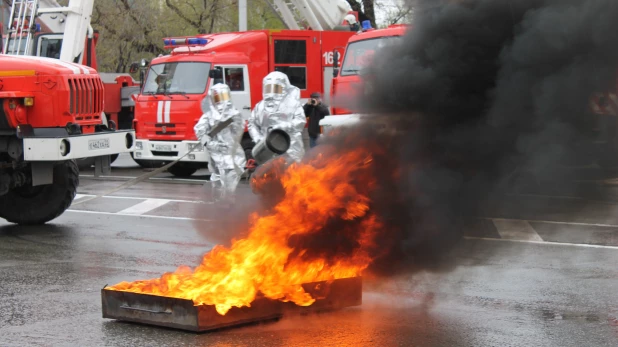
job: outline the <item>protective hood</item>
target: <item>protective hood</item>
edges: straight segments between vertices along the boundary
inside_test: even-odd
[[[288,76],[281,72],[275,71],[268,74],[263,80],[263,99],[266,101],[272,101],[279,102],[284,99],[289,92],[291,87]]]
[[[217,83],[210,88],[209,96],[211,105],[215,108],[218,112],[223,113],[232,106],[231,95],[229,86],[225,84],[221,83]]]

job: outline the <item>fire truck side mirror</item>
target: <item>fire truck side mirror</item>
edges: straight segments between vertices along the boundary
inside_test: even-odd
[[[223,74],[221,69],[213,69],[209,71],[209,77],[213,79],[221,79],[223,78]]]
[[[334,49],[332,53],[333,61],[333,76],[335,79],[338,75],[339,71],[339,62],[340,54],[338,50],[339,47],[338,47]]]
[[[140,66],[139,63],[135,62],[133,62],[130,66],[129,72],[132,73],[136,73],[139,69]]]

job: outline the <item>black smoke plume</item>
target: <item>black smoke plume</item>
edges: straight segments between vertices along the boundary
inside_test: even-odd
[[[594,92],[615,89],[618,56],[618,1],[612,0],[476,0],[421,0],[408,3],[414,7],[413,23],[399,43],[384,48],[374,56],[373,62],[363,75],[362,95],[346,106],[367,115],[363,121],[332,136],[324,136],[319,147],[309,153],[309,159],[327,147],[340,152],[361,148],[373,155],[374,165],[369,169],[380,184],[370,192],[373,210],[386,224],[378,240],[372,271],[380,274],[423,269],[444,269],[440,259],[462,238],[462,225],[472,216],[477,216],[482,205],[511,186],[518,172],[532,172],[535,179],[563,183],[568,190],[572,177],[565,178],[563,163],[586,159],[600,161],[615,153],[616,118],[599,118],[589,113],[589,98]],[[351,241],[357,236],[339,220],[334,220],[321,231],[289,240],[306,257],[345,254],[358,245]]]

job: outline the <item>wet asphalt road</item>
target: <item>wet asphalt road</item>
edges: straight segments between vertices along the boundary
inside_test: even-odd
[[[466,239],[452,256],[460,266],[448,273],[436,274],[425,273],[387,280],[365,279],[363,306],[198,335],[174,330],[118,322],[101,318],[100,289],[106,284],[156,277],[180,264],[197,265],[201,256],[216,244],[225,243],[232,237],[226,230],[239,220],[210,204],[209,189],[203,185],[204,172],[198,173],[198,180],[173,180],[166,174],[106,197],[80,203],[89,197],[122,184],[124,176],[136,176],[144,170],[130,168],[130,161],[121,161],[114,170],[113,177],[93,179],[85,172],[75,204],[62,216],[44,227],[19,227],[0,221],[0,346],[542,346],[618,346],[618,199],[595,194],[595,189],[616,190],[611,180],[605,185],[582,183],[582,189],[565,195],[558,191],[540,191],[535,194],[504,197],[504,208],[488,207],[484,216],[468,228]],[[243,196],[238,205],[250,206],[253,198],[244,182],[239,191]]]

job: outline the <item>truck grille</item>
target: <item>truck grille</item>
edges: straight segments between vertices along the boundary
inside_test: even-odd
[[[186,123],[153,123],[147,122],[145,126],[144,130],[150,135],[152,139],[161,139],[165,140],[176,139],[185,139],[186,133],[188,128]]]
[[[103,85],[98,75],[84,75],[80,76],[75,76],[68,79],[69,91],[69,112],[74,116],[76,120],[80,120],[99,119],[102,112],[103,112],[104,92]]]

